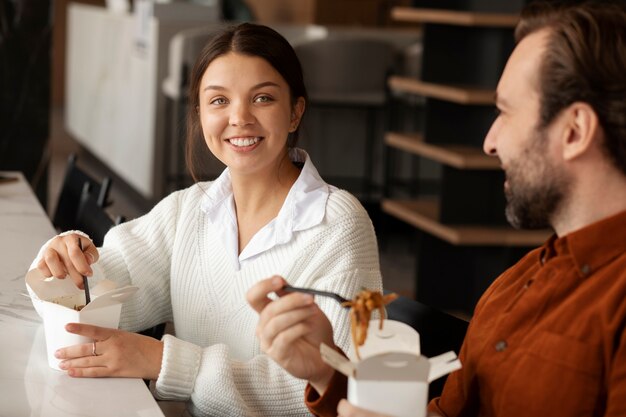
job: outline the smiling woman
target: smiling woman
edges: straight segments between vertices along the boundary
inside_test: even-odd
[[[243,99],[249,103],[253,102],[262,108],[264,103],[277,113],[276,107],[284,111],[289,124],[287,130],[287,148],[292,148],[296,146],[299,134],[299,123],[304,112],[307,95],[301,66],[294,50],[286,40],[272,29],[260,25],[242,24],[223,36],[216,36],[202,51],[191,74],[189,90],[189,107],[197,110],[188,112],[187,121],[187,163],[193,177],[197,179],[207,158],[205,143],[208,139],[207,132],[202,130],[207,127],[206,122],[201,124],[205,116],[204,108],[210,104],[222,109],[234,100]],[[252,116],[245,111],[251,111],[251,107],[235,107],[234,111],[243,111],[243,118]],[[241,91],[245,96],[239,97],[226,97],[226,93],[234,94]],[[236,119],[242,115],[232,114],[232,118],[227,122],[242,123]],[[238,87],[243,81],[247,85],[232,92],[232,87]],[[273,129],[282,127],[282,120],[278,119],[272,122],[279,122]],[[223,77],[215,79],[215,75]],[[251,79],[246,78],[253,75]]]
[[[290,375],[265,354],[255,336],[258,314],[245,302],[248,289],[268,276],[279,275],[290,285],[335,292],[350,300],[362,288],[382,290],[377,247],[372,224],[365,210],[351,194],[324,183],[305,150],[294,148],[307,97],[299,61],[289,43],[273,29],[246,23],[226,29],[213,38],[201,53],[191,75],[188,121],[188,164],[193,176],[202,169],[202,159],[211,153],[228,166],[215,181],[199,183],[169,195],[144,216],[111,229],[100,249],[83,239],[84,251],[79,251],[75,231],[55,237],[43,247],[36,263],[45,276],[70,277],[81,287],[83,274],[96,281],[104,277],[122,284],[133,284],[141,289],[124,306],[120,323],[122,331],[79,324],[66,329],[97,340],[98,356],[91,356],[92,344],[66,347],[56,352],[65,370],[74,377],[128,376],[156,380],[156,395],[164,399],[188,401],[192,414],[218,416],[279,415],[309,415],[302,396],[305,382]],[[346,351],[350,342],[350,328],[346,310],[332,300],[319,299],[317,303],[335,330],[335,343]],[[174,321],[176,336],[166,335],[161,341],[131,333],[166,321]]]
[[[298,168],[292,164],[280,164],[288,159],[286,141],[290,132],[295,130],[298,125],[304,109],[304,99],[300,96],[292,106],[289,87],[276,70],[263,59],[231,52],[216,59],[205,71],[201,84],[199,115],[206,144],[213,154],[231,169],[231,177],[254,175],[257,179],[261,176],[270,176],[270,183],[274,182],[275,173],[280,178],[288,179],[284,185],[290,186],[298,175]]]

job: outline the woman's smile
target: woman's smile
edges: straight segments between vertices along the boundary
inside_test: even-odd
[[[225,140],[230,144],[232,149],[238,152],[248,152],[254,150],[260,143],[264,138],[260,136],[243,136],[239,137],[232,137]]]

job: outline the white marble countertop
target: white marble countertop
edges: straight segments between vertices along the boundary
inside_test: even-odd
[[[104,417],[137,416],[164,416],[142,379],[113,378],[91,379],[70,378],[66,373],[51,369],[47,363],[43,325],[26,294],[24,276],[42,244],[55,234],[54,228],[22,175],[15,172],[0,172],[0,174],[19,177],[19,181],[0,184],[0,333],[2,337],[0,344],[0,417],[43,416],[47,417],[76,416]]]

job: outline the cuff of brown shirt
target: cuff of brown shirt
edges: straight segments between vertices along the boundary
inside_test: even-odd
[[[347,377],[339,372],[335,371],[329,383],[325,393],[321,395],[308,383],[305,390],[305,404],[308,408],[310,412],[319,417],[328,417],[337,415],[337,406],[340,400],[347,397]]]

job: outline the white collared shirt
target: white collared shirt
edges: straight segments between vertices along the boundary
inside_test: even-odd
[[[311,228],[321,223],[324,218],[328,197],[336,188],[325,183],[322,179],[305,151],[301,149],[295,148],[288,151],[291,162],[304,162],[304,165],[296,181],[291,188],[277,216],[255,234],[241,253],[238,255],[238,231],[231,178],[228,168],[212,183],[201,203],[201,207],[219,234],[232,258],[237,271],[244,265],[246,261],[276,246],[289,242],[295,232]]]

